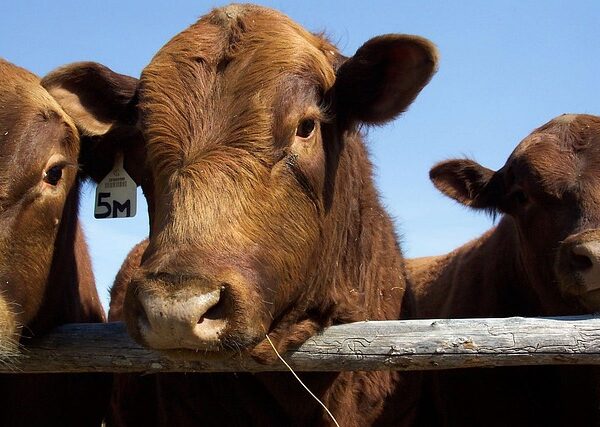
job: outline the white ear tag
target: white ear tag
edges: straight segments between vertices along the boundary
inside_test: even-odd
[[[116,155],[114,167],[102,181],[97,186],[95,200],[94,216],[96,219],[111,218],[119,218],[132,217],[136,215],[136,207],[137,199],[136,184],[132,178],[128,175],[123,166],[123,153],[120,152]]]

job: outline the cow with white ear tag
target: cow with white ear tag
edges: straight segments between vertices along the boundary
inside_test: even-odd
[[[111,128],[140,125],[144,138],[145,167],[139,178],[149,203],[150,231],[148,241],[134,250],[119,278],[128,279],[115,284],[111,311],[122,314],[133,339],[168,356],[191,359],[228,358],[244,351],[262,363],[277,363],[277,353],[299,345],[326,326],[353,321],[399,319],[406,282],[403,261],[391,221],[379,201],[365,144],[359,130],[361,126],[387,123],[404,112],[431,78],[437,67],[437,50],[430,41],[418,36],[390,34],[369,39],[350,59],[343,56],[326,38],[309,32],[279,12],[253,5],[233,5],[210,12],[163,46],[143,72],[136,90],[119,87],[116,74],[98,65],[66,67],[51,75],[52,91],[63,93],[67,110],[70,99],[91,100],[81,121],[91,122],[110,105],[118,104]],[[146,415],[164,425],[330,425],[333,417],[344,426],[409,425],[414,413],[416,375],[387,372],[337,372],[304,374],[300,377],[332,413],[310,398],[291,374],[227,375],[162,375],[130,381],[122,391],[115,417],[137,424]],[[125,166],[140,164],[133,153],[125,153]],[[145,398],[132,403],[127,385]],[[115,141],[114,135],[99,133],[94,136],[100,145],[105,134]],[[157,383],[144,389],[143,381]]]

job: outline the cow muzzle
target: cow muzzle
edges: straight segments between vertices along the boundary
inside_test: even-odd
[[[588,291],[594,291],[600,289],[600,241],[592,241],[578,244],[572,247],[572,262],[582,279],[584,288]]]
[[[125,313],[128,327],[132,335],[144,345],[153,349],[162,350],[187,349],[191,350],[216,351],[222,349],[222,337],[228,325],[226,302],[226,285],[207,286],[206,281],[185,281],[185,287],[174,290],[164,288],[164,282],[159,286],[147,286],[132,294],[128,293],[127,297],[129,306]]]
[[[562,242],[559,249],[557,263],[557,273],[562,282],[561,284],[565,293],[572,295],[583,300],[584,305],[591,305],[584,300],[597,300],[600,304],[600,282],[600,229],[589,230],[570,236]],[[597,293],[599,297],[591,297]],[[595,309],[600,308],[599,304]]]

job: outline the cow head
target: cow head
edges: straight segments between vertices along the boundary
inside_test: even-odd
[[[72,195],[78,171],[79,137],[73,122],[43,87],[35,75],[0,59],[0,350],[4,343],[17,343],[23,326],[28,325],[35,319],[47,291],[46,286],[54,255],[56,236],[63,220],[63,213],[69,205],[76,209],[77,199]]]
[[[166,44],[143,71],[135,98],[138,123],[144,135],[146,160],[142,183],[149,205],[150,227],[149,243],[136,278],[130,284],[123,308],[130,333],[142,344],[159,350],[198,350],[215,353],[253,347],[269,332],[281,338],[277,344],[302,340],[315,331],[315,325],[333,322],[332,270],[343,261],[345,245],[352,231],[348,218],[360,210],[356,202],[365,190],[373,192],[368,161],[356,128],[361,124],[382,124],[403,112],[427,83],[436,69],[437,54],[433,45],[423,38],[403,35],[378,36],[364,44],[352,58],[344,58],[324,37],[310,33],[280,13],[259,7],[236,5],[213,11]],[[58,91],[78,68],[60,70],[52,79]],[[85,86],[68,90],[81,100]],[[94,116],[94,108],[88,108],[88,114]]]
[[[446,195],[471,208],[506,214],[514,221],[519,237],[518,251],[524,268],[532,273],[528,276],[543,278],[536,289],[537,295],[550,295],[554,292],[570,300],[575,300],[590,311],[600,309],[600,118],[595,116],[565,114],[538,128],[520,143],[500,170],[492,171],[471,160],[453,160],[442,162],[431,169],[430,176],[436,187]]]

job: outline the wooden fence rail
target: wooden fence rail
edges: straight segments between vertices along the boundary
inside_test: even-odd
[[[362,322],[331,327],[283,356],[296,371],[385,370],[419,370],[526,365],[559,364],[600,364],[600,318],[588,316],[554,318],[523,318],[439,320],[379,321]],[[40,372],[221,372],[244,371],[249,372],[286,370],[282,363],[266,366],[257,363],[244,354],[220,360],[203,360],[200,352],[196,361],[170,359],[142,348],[129,339],[122,323],[103,324],[73,324],[62,326],[46,336],[30,341],[18,356],[0,365],[0,372],[16,372],[29,373]]]

